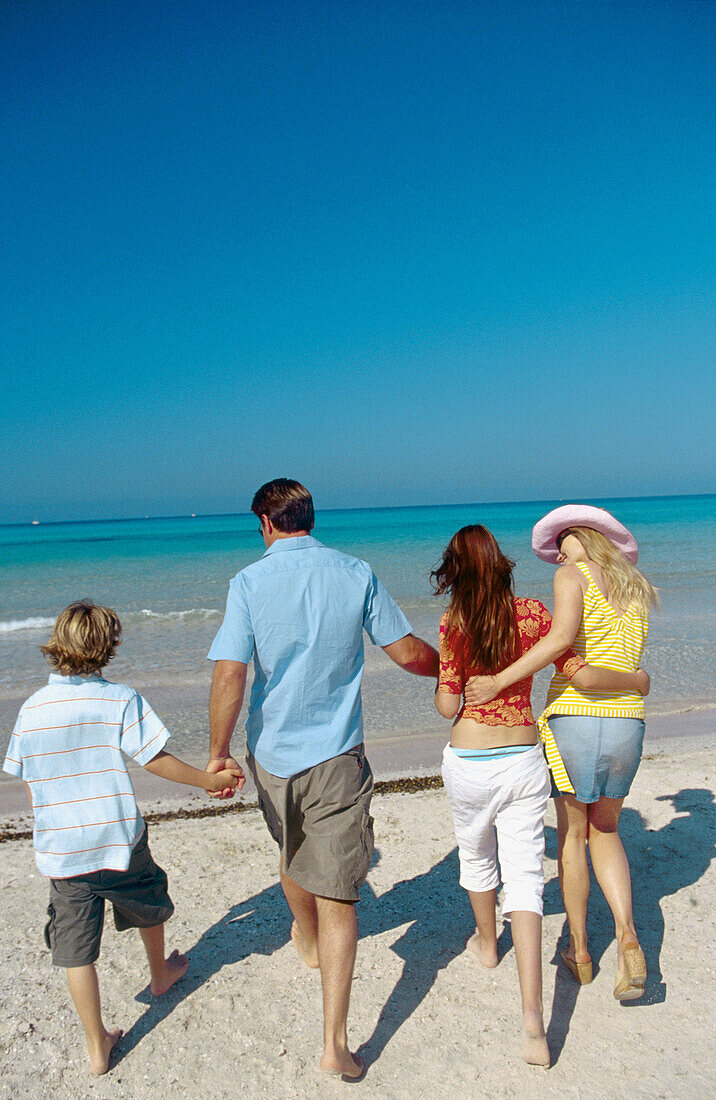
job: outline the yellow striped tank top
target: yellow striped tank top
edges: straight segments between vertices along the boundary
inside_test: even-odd
[[[590,583],[583,595],[583,616],[572,648],[589,664],[621,671],[636,672],[641,662],[648,632],[648,616],[631,605],[622,616],[611,606],[596,584],[585,562],[576,562],[577,566]],[[547,697],[547,704],[537,723],[556,788],[565,794],[574,792],[549,725],[549,717],[556,714],[644,718],[644,699],[638,692],[618,695],[602,692],[579,692],[566,676],[558,672],[552,678]]]

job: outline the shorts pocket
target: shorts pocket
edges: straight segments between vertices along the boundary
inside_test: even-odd
[[[47,909],[47,914],[49,918],[45,925],[43,934],[44,942],[49,950],[54,950],[55,942],[55,910],[53,904],[49,903]]]
[[[353,876],[353,884],[356,890],[360,889],[366,879],[372,863],[374,854],[374,820],[367,810],[363,810],[360,826],[360,833],[356,856],[355,868]]]

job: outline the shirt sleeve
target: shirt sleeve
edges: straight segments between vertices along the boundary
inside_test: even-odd
[[[3,766],[3,770],[14,777],[22,778],[23,770],[21,743],[22,719],[22,710],[21,710],[16,721],[10,740]]]
[[[228,660],[249,664],[254,648],[254,636],[250,613],[244,590],[239,578],[234,578],[230,585],[223,623],[215,637],[207,657],[211,661]]]
[[[459,640],[456,630],[450,630],[444,616],[440,623],[439,640],[439,664],[438,691],[455,695],[462,695],[465,683],[464,674],[464,665],[462,653],[462,647],[456,644]]]
[[[558,671],[570,679],[582,668],[586,666],[587,662],[570,647],[554,660],[554,664]],[[541,609],[540,618],[540,636],[544,637],[549,634],[552,623],[552,617],[549,611],[542,605],[540,605]]]
[[[128,703],[124,711],[122,729],[120,737],[120,747],[125,754],[141,765],[147,764],[165,747],[170,735],[147,701],[136,692]]]
[[[570,647],[559,657],[554,662],[556,668],[569,679],[572,679],[576,673],[586,666],[587,662]]]
[[[389,594],[372,570],[364,607],[363,626],[374,644],[384,647],[412,633],[412,626],[397,604]]]

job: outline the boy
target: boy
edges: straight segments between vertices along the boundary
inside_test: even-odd
[[[173,913],[165,872],[154,863],[148,846],[146,825],[138,810],[122,752],[159,776],[211,791],[231,791],[244,785],[241,771],[224,770],[213,775],[190,766],[163,750],[170,735],[144,699],[129,687],[106,681],[99,673],[113,657],[121,638],[121,625],[114,611],[82,600],[67,607],[58,618],[48,645],[40,647],[53,669],[47,685],[31,696],[21,708],[9,746],[3,770],[26,781],[34,814],[34,844],[38,869],[51,880],[45,941],[52,952],[53,965],[66,968],[71,996],[85,1032],[91,1070],[97,1075],[107,1072],[111,1052],[123,1032],[106,1030],[102,1018],[95,962],[99,955],[105,900],[112,902],[117,930],[138,927],[146,951],[151,975],[150,992],[159,997],[186,973],[190,960],[176,951],[165,957],[163,924]]]

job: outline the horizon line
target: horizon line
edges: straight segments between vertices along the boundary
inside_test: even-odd
[[[63,526],[70,525],[155,521],[196,518],[195,519],[248,516],[252,514],[250,509],[246,511],[228,512],[188,513],[182,512],[169,514],[121,516],[99,518],[54,520],[34,520],[10,523],[0,523],[0,529],[10,528]],[[435,504],[336,507],[316,510],[316,515],[325,515],[342,512],[391,511],[422,509],[494,506],[516,504],[560,504],[573,501],[571,497],[545,498],[483,501],[464,501]],[[687,493],[683,494],[653,494],[630,496],[605,496],[586,498],[581,503],[591,503],[597,500],[608,501],[632,501],[678,499],[692,499],[714,497],[716,493]]]

